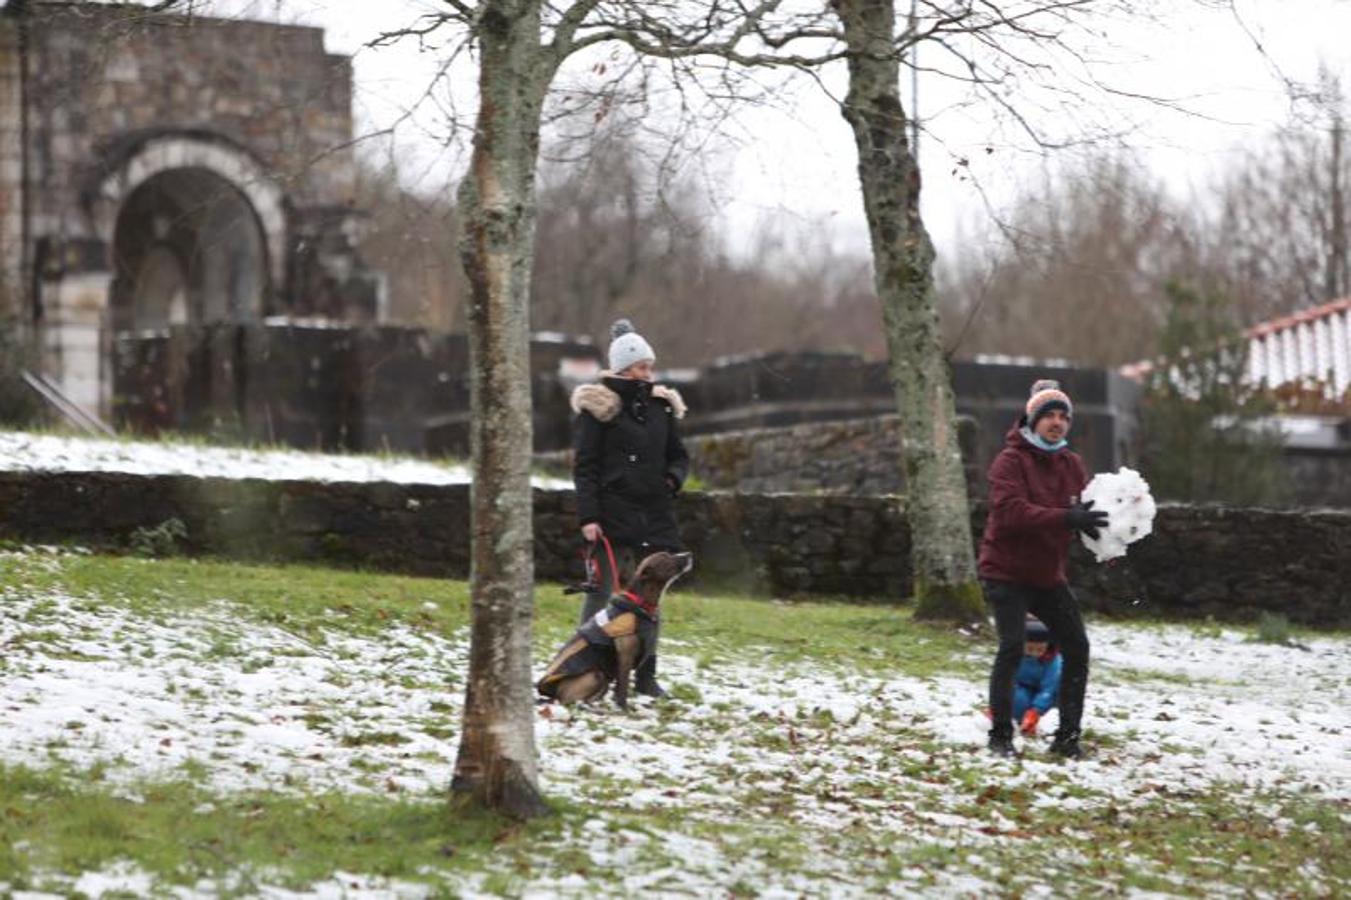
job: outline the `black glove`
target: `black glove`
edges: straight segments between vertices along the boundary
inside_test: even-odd
[[[1082,502],[1068,509],[1065,514],[1065,523],[1072,530],[1082,532],[1092,539],[1097,540],[1100,534],[1099,529],[1107,527],[1109,517],[1106,511],[1093,509],[1094,501]]]

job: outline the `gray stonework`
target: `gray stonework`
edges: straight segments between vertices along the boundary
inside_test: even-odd
[[[469,410],[468,349],[463,336],[409,328],[381,326],[333,327],[260,323],[219,323],[205,326],[173,326],[156,335],[120,335],[113,345],[114,422],[119,428],[142,433],[183,432],[312,449],[403,452],[467,456]],[[561,446],[569,442],[566,384],[558,375],[565,361],[599,364],[599,353],[593,345],[539,337],[531,342],[532,393],[535,399],[534,437],[538,448]]]
[[[813,422],[776,428],[758,428],[688,435],[683,440],[690,457],[690,470],[702,489],[748,493],[812,493],[874,495],[898,494],[904,492],[899,416],[879,415],[865,418]],[[966,469],[968,493],[974,497],[983,492],[983,478],[974,463],[979,435],[977,423],[969,417],[958,416],[959,438]],[[572,455],[571,450],[537,454],[536,467],[560,477],[571,477]]]
[[[801,423],[790,426],[686,435],[685,446],[689,450],[690,471],[704,489],[753,493],[853,493],[857,495],[881,495],[906,491],[901,466],[900,424],[895,416],[876,415],[870,418]],[[1351,508],[1351,446],[1341,443],[1324,448],[1288,447],[1281,458],[1290,489],[1289,508]],[[985,497],[985,472],[995,451],[1002,445],[1003,431],[989,435],[971,416],[958,416],[968,496]],[[571,450],[536,455],[536,467],[560,477],[571,477]]]
[[[876,494],[902,493],[904,488],[900,457],[899,421],[894,415],[866,418],[815,422],[789,426],[687,436],[692,471],[702,486],[712,489],[765,493],[786,492]],[[1286,447],[1281,460],[1290,495],[1284,505],[1294,508],[1351,508],[1351,443],[1344,442],[1320,448]],[[987,488],[985,474],[994,451],[1002,444],[1003,430],[992,436],[983,431],[975,418],[960,416],[961,445],[970,497],[983,497]],[[570,474],[571,454],[564,451],[539,458],[545,469],[563,476]]]
[[[22,254],[24,232],[22,179],[23,169],[22,137],[23,133],[20,82],[20,50],[17,31],[0,23],[0,322],[20,317],[22,310],[22,288],[24,281]]]
[[[718,363],[700,370],[696,379],[680,386],[692,410],[684,426],[687,435],[791,426],[814,422],[872,418],[896,413],[895,395],[884,362],[867,360],[855,353],[765,353]],[[1053,364],[1040,365],[953,361],[951,371],[957,413],[976,422],[978,436],[967,457],[968,464],[983,473],[1002,445],[1007,428],[1021,415],[1032,383],[1041,378],[1056,378],[1075,403],[1075,445],[1093,471],[1112,469],[1129,461],[1134,441],[1139,386],[1109,370]]]
[[[684,439],[691,458],[691,469],[706,488],[718,490],[735,490],[747,493],[834,493],[868,495],[896,494],[904,491],[899,416],[884,415],[866,418],[815,422],[779,428],[751,429],[713,434],[695,434]],[[983,481],[974,464],[979,433],[975,419],[958,416],[959,440],[966,465],[968,493],[980,493]]]
[[[1336,446],[1316,449],[1310,448],[1286,447],[1281,458],[1284,478],[1290,487],[1290,505],[1313,508],[1328,507],[1351,509],[1351,418],[1343,421],[1340,431],[1347,436]]]
[[[184,551],[240,559],[302,561],[463,579],[468,573],[468,488],[406,485],[280,482],[111,474],[52,474],[0,472],[0,539],[35,542],[68,542],[98,548],[127,548],[137,528],[153,528],[175,517],[187,526]],[[1071,579],[1087,607],[1110,615],[1249,620],[1266,610],[1314,626],[1351,627],[1351,513],[1338,511],[1308,513],[1164,505],[1160,510],[1153,535],[1133,546],[1127,558],[1112,565],[1096,565],[1079,547],[1073,555]],[[696,555],[698,579],[772,596],[838,595],[894,604],[909,594],[909,541],[906,520],[898,498],[698,493],[681,497],[678,507],[684,541]],[[535,491],[535,568],[540,579],[574,579],[580,577],[574,495],[568,491]],[[973,511],[973,535],[979,533],[984,513]]]
[[[353,249],[359,217],[351,207],[356,177],[352,155],[351,64],[348,57],[326,53],[321,29],[146,10],[146,6],[31,1],[8,4],[0,14],[0,312],[34,323],[44,355],[43,367],[76,401],[106,413],[112,395],[106,367],[113,331],[258,320],[269,315],[316,316],[369,322],[380,309],[380,279],[362,266]]]
[[[322,29],[172,14],[148,15],[142,7],[34,3],[26,22],[7,22],[9,28],[27,25],[30,51],[28,91],[34,159],[35,209],[61,235],[89,236],[83,194],[120,175],[144,144],[160,135],[196,136],[240,149],[260,165],[258,174],[282,190],[290,202],[301,208],[351,201],[355,175],[348,145],[352,136],[350,59],[324,51]]]

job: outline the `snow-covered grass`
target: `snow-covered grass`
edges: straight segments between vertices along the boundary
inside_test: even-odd
[[[463,584],[320,570],[105,558],[26,549],[0,555],[0,890],[216,896],[636,895],[728,896],[1247,895],[1333,896],[1351,889],[1351,636],[1299,635],[1306,650],[1257,643],[1241,629],[1090,622],[1094,661],[1087,716],[1089,760],[1062,764],[1029,740],[1019,762],[996,761],[983,753],[983,676],[991,648],[985,639],[924,627],[897,609],[782,603],[678,593],[669,598],[661,676],[675,697],[634,710],[538,708],[541,780],[560,814],[526,827],[450,809],[445,798],[461,702],[467,606]],[[539,591],[541,658],[571,629],[576,603],[549,587]]]
[[[249,448],[216,446],[179,440],[170,441],[116,440],[0,430],[0,471],[87,471],[236,478],[250,478],[356,482],[385,481],[399,483],[440,485],[469,483],[469,470],[464,464],[393,455],[334,454],[278,448]],[[534,477],[536,487],[569,488],[571,483],[556,478]]]

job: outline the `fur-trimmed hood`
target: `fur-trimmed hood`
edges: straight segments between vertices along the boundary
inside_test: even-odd
[[[600,422],[611,422],[619,413],[622,407],[622,399],[618,393],[601,382],[579,385],[573,392],[571,398],[571,408],[576,413],[588,412]],[[676,418],[681,419],[687,414],[687,407],[678,391],[664,385],[653,385],[651,392],[651,396],[669,404]],[[601,378],[614,377],[608,372],[601,372]]]
[[[687,412],[687,407],[681,395],[676,389],[661,385],[654,385],[652,392],[653,397],[666,401],[671,407],[676,419],[683,419]]]
[[[622,405],[621,399],[617,393],[601,384],[585,384],[577,387],[571,397],[571,407],[574,413],[579,414],[583,412],[589,413],[600,422],[609,422],[618,415]]]

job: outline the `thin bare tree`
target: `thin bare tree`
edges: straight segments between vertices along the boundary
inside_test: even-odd
[[[896,41],[896,13],[892,0],[839,0],[835,4],[848,52],[849,82],[841,111],[855,134],[860,179],[873,250],[875,287],[882,309],[892,379],[901,425],[917,616],[977,620],[983,610],[970,537],[970,517],[957,434],[951,378],[943,351],[933,287],[934,249],[919,212],[920,172],[906,136],[909,124],[900,100],[900,61]]]
[[[532,326],[575,334],[601,335],[618,316],[629,316],[660,337],[663,366],[689,366],[708,363],[723,355],[785,350],[857,350],[878,358],[883,351],[877,328],[869,259],[862,254],[838,252],[829,241],[821,241],[822,223],[760,220],[738,237],[747,249],[732,257],[715,228],[715,199],[698,180],[659,172],[651,151],[660,148],[660,138],[650,137],[647,148],[632,136],[608,135],[582,159],[547,163],[541,170],[532,308]]]
[[[1066,76],[1071,64],[1082,61],[1069,36],[1083,28],[1084,17],[1119,5],[1105,0],[1028,0],[998,4],[967,0],[910,4],[909,15],[901,21],[894,0],[833,0],[831,7],[839,22],[835,38],[848,64],[849,85],[840,110],[853,131],[873,254],[875,288],[882,308],[891,376],[900,415],[917,617],[959,621],[978,620],[984,613],[972,550],[967,495],[961,467],[950,374],[940,332],[933,273],[935,253],[920,212],[921,172],[911,142],[915,133],[900,96],[901,68],[914,63],[909,51],[922,44],[938,49],[941,60],[929,70],[970,84],[974,100],[992,106],[1043,147],[1054,143],[1026,115],[1033,88]]]
[[[1324,68],[1315,86],[1290,85],[1293,116],[1265,145],[1254,149],[1220,182],[1214,198],[1200,198],[1211,224],[1206,233],[1203,263],[1234,301],[1247,323],[1342,297],[1351,292],[1351,236],[1348,232],[1348,181],[1351,177],[1351,155],[1346,146],[1346,101],[1341,82]]]
[[[788,4],[782,0],[679,2],[580,0],[559,4],[533,0],[447,0],[445,8],[388,39],[457,29],[477,65],[478,103],[469,172],[460,187],[461,254],[469,283],[469,338],[472,366],[472,637],[463,731],[453,787],[491,807],[529,816],[545,809],[537,787],[529,674],[533,569],[530,545],[528,319],[540,137],[550,89],[564,61],[605,44],[628,47],[630,64],[613,67],[647,85],[652,70],[637,60],[663,61],[681,115],[694,108],[693,91],[727,101],[715,111],[726,112],[757,83],[738,74],[752,67],[808,69],[847,59],[853,83],[841,109],[855,130],[892,366],[904,426],[917,592],[924,615],[967,620],[979,609],[947,367],[937,335],[932,286],[932,252],[918,212],[919,171],[905,138],[906,118],[898,96],[900,59],[918,41],[934,42],[965,66],[965,77],[1021,124],[1013,74],[1018,68],[1055,74],[1053,65],[1026,57],[1027,47],[1063,49],[1062,31],[1080,10],[1113,4],[1101,0],[1034,0],[998,5],[972,0],[925,4],[925,12],[898,34],[893,6],[874,0],[840,0],[831,7]],[[621,96],[622,77],[613,78],[615,89],[592,92],[600,115]]]
[[[470,170],[458,189],[463,231],[460,253],[469,282],[468,330],[471,366],[471,575],[472,613],[470,657],[461,738],[451,790],[470,794],[482,805],[526,818],[548,811],[538,787],[530,671],[533,604],[532,505],[529,479],[531,438],[528,297],[532,259],[535,176],[542,109],[554,72],[571,47],[586,4],[576,4],[557,22],[552,42],[544,35],[543,4],[532,0],[498,0],[474,5],[452,1],[449,17],[468,30],[479,57],[479,105]]]
[[[940,292],[947,340],[958,356],[992,353],[1067,360],[1082,365],[1115,365],[1144,358],[1155,352],[1158,334],[1167,312],[1164,288],[1172,279],[1199,275],[1199,256],[1206,226],[1201,216],[1186,208],[1129,156],[1117,151],[1096,150],[1068,165],[1055,168],[1013,200],[1003,222],[1002,239],[970,240],[973,251],[947,261],[942,272]]]
[[[688,63],[715,54],[726,67],[778,1],[681,3],[518,0],[447,0],[445,9],[382,36],[379,43],[453,30],[459,37],[449,55],[472,54],[477,70],[478,101],[469,169],[457,192],[462,229],[460,253],[469,283],[468,338],[471,362],[471,584],[472,606],[471,643],[462,731],[452,790],[485,806],[525,818],[548,810],[538,788],[530,667],[533,603],[532,509],[529,478],[531,438],[529,356],[529,301],[536,218],[536,183],[541,131],[551,87],[564,61],[604,44],[626,45],[636,57]],[[617,94],[600,91],[600,102]]]
[[[370,157],[358,159],[354,206],[369,216],[363,227],[359,248],[362,258],[375,270],[387,275],[389,303],[386,321],[447,331],[462,330],[465,284],[464,272],[456,258],[446,255],[445,248],[454,244],[459,232],[454,200],[443,191],[423,194],[402,185],[400,166],[394,161]]]

